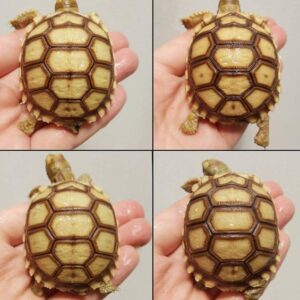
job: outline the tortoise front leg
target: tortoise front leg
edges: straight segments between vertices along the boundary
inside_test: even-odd
[[[40,15],[37,10],[30,10],[25,12],[24,12],[16,17],[16,18],[10,21],[11,25],[16,29],[20,29],[24,28],[33,22],[36,17]]]
[[[196,13],[195,13],[192,15],[182,19],[182,22],[186,29],[191,29],[195,27],[201,23],[201,22],[208,23],[213,19],[213,14],[210,12],[205,12],[201,11]]]
[[[269,146],[269,118],[268,114],[264,112],[264,113],[261,114],[261,118],[257,121],[257,125],[259,128],[259,130],[255,138],[255,142],[256,144],[265,148],[268,146]]]

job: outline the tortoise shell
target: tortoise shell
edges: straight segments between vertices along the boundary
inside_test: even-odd
[[[188,262],[188,272],[193,274],[195,280],[199,286],[210,288],[216,287],[225,291],[231,290],[242,291],[256,284],[258,279],[270,280],[273,271],[275,272],[276,257],[278,253],[279,241],[279,234],[277,226],[277,219],[274,205],[270,195],[257,177],[248,175],[242,175],[234,173],[229,173],[212,177],[204,176],[201,181],[193,185],[193,193],[186,212],[184,230],[184,244]]]
[[[118,242],[117,223],[113,208],[108,199],[99,188],[76,181],[69,181],[46,187],[40,187],[33,191],[31,198],[32,202],[27,215],[25,235],[25,244],[29,271],[31,276],[44,287],[51,288],[82,294],[98,287],[99,283],[110,280],[117,257]]]
[[[28,28],[21,58],[21,76],[23,87],[23,102],[27,102],[28,110],[32,112],[37,119],[48,123],[53,122],[59,125],[63,125],[74,122],[80,124],[86,121],[95,122],[98,114],[103,117],[110,106],[115,84],[114,61],[111,43],[107,32],[96,15],[89,18],[74,12],[62,12],[46,17],[37,17]]]
[[[190,48],[187,66],[187,91],[189,100],[196,106],[201,117],[207,118],[212,122],[230,123],[239,121],[256,122],[260,117],[260,113],[271,111],[278,100],[280,90],[279,69],[279,61],[277,51],[269,28],[264,20],[258,17],[236,12],[232,12],[218,17],[211,16],[204,19],[195,35]]]

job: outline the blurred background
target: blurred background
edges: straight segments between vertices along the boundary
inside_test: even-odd
[[[284,230],[288,233],[291,239],[291,248],[275,279],[271,283],[261,300],[280,300],[285,299],[290,300],[299,299],[300,289],[298,273],[300,265],[299,259],[300,239],[299,231],[300,225],[300,219],[297,215],[297,211],[300,207],[298,200],[300,196],[299,174],[300,164],[300,152],[262,152],[254,151],[250,152],[246,151],[236,152],[215,152],[211,151],[193,152],[182,152],[156,152],[154,160],[154,215],[167,208],[188,194],[180,188],[189,179],[203,175],[201,161],[211,158],[215,158],[224,161],[234,171],[255,174],[264,181],[271,180],[278,182],[284,190],[285,195],[293,201],[296,207],[296,215]]]
[[[296,74],[300,67],[299,50],[300,40],[299,21],[300,1],[296,0],[282,1],[258,0],[260,1],[246,0],[240,0],[241,7],[243,11],[255,13],[262,16],[269,16],[274,18],[288,33],[288,42],[286,46],[280,53],[284,66],[282,81],[282,91],[279,104],[275,107],[275,111],[270,114],[270,127],[271,131],[270,138],[270,145],[268,149],[300,149],[300,140],[298,137],[298,123],[300,108],[300,102],[297,100],[299,79]],[[181,24],[180,19],[198,11],[208,11],[217,12],[219,0],[154,0],[154,46],[156,48],[171,39],[184,32],[185,28]],[[236,149],[262,149],[254,144],[253,140],[257,130],[256,125],[250,125],[242,139],[236,147]]]
[[[74,173],[77,177],[83,173],[90,174],[95,184],[101,187],[109,196],[112,204],[116,203],[122,200],[136,200],[144,207],[146,219],[151,222],[152,218],[152,181],[151,153],[147,152],[76,152],[62,152],[72,167]],[[45,169],[45,159],[48,152],[0,152],[1,178],[0,205],[0,209],[8,208],[17,204],[28,201],[28,195],[31,190],[38,185],[48,185],[49,181]],[[110,295],[106,299],[117,300],[138,300],[143,299],[148,300],[152,300],[152,248],[151,241],[148,245],[139,249],[140,259],[139,265],[120,287],[120,291]]]
[[[128,38],[130,43],[130,47],[136,51],[139,57],[140,63],[138,70],[132,76],[121,83],[125,88],[127,92],[127,102],[120,114],[105,128],[100,131],[84,144],[79,149],[151,149],[152,145],[152,0],[130,0],[126,1],[122,0],[91,0],[87,1],[81,0],[77,0],[81,13],[97,12],[110,31],[119,31],[125,34]],[[8,1],[0,0],[0,35],[12,30],[8,22],[17,15],[26,10],[33,9],[37,9],[44,15],[54,12],[55,0],[25,0],[21,1],[17,0]],[[0,45],[0,47],[5,47],[5,45]]]

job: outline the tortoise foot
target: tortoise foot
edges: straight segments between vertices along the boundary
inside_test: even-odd
[[[183,133],[187,135],[193,135],[197,133],[198,132],[199,118],[197,114],[193,112],[191,112],[188,116],[186,120],[181,126],[180,128],[182,132]]]
[[[28,118],[23,121],[22,121],[18,124],[18,128],[27,135],[30,136],[35,132],[37,125],[37,119],[32,115],[31,114]]]
[[[34,18],[38,16],[40,14],[35,10],[30,10],[25,12],[24,12],[16,17],[16,18],[10,21],[10,24],[16,29],[20,29],[25,28],[25,27],[33,22]]]
[[[208,23],[212,20],[213,16],[214,15],[210,12],[205,12],[202,11],[195,13],[192,15],[182,19],[182,22],[186,29],[191,29],[195,27],[201,23],[201,22]]]
[[[265,148],[269,146],[269,117],[267,113],[265,113],[261,115],[261,119],[257,122],[258,128],[259,126],[259,131],[256,136],[255,138],[255,142],[256,144]]]

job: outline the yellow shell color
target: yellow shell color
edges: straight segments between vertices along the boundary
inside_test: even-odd
[[[227,170],[213,176],[206,176],[198,180],[195,188],[189,190],[191,197],[186,210],[183,239],[188,273],[192,274],[199,287],[217,288],[223,291],[237,291],[242,292],[251,287],[249,282],[253,281],[262,282],[262,273],[269,281],[276,269],[276,262],[279,249],[279,235],[275,208],[272,198],[261,182],[256,176],[233,173]],[[265,286],[266,281],[264,280],[261,287]]]
[[[59,126],[63,126],[77,133],[81,124],[87,122],[91,123],[104,116],[109,108],[112,101],[115,87],[115,81],[114,60],[111,42],[107,31],[97,18],[84,16],[74,11],[62,11],[38,20],[33,24],[26,37],[21,58],[21,75],[23,90],[29,111],[34,111],[36,119],[47,122],[53,122]]]
[[[28,211],[25,234],[25,244],[30,270],[35,279],[42,278],[42,284],[49,287],[54,287],[62,291],[71,291],[81,294],[85,294],[92,291],[96,284],[106,284],[111,278],[111,272],[115,268],[118,255],[118,240],[117,223],[113,207],[104,193],[94,186],[83,181],[72,180],[59,182],[48,187],[40,187],[33,190],[32,195],[32,202]]]

